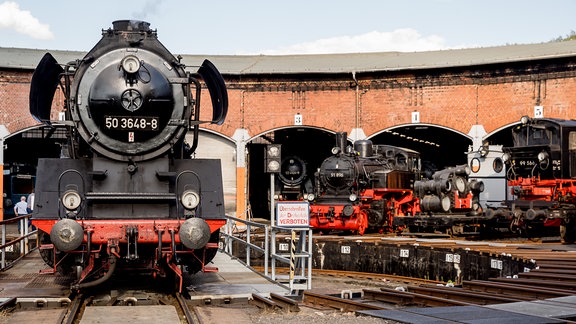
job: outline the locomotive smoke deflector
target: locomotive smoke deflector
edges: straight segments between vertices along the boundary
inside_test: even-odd
[[[64,70],[57,62],[50,53],[46,53],[41,60],[33,74],[31,84],[29,99],[29,106],[30,112],[34,119],[47,125],[50,125],[50,115],[53,98],[61,76]]]
[[[223,77],[221,75],[214,65],[208,60],[204,60],[197,73],[202,77],[209,91],[212,102],[213,110],[213,115],[211,123],[221,125],[224,121],[227,114],[228,106],[228,99],[227,92]]]

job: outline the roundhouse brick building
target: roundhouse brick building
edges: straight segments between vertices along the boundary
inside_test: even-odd
[[[263,148],[265,144],[282,143],[282,153],[309,156],[312,161],[330,153],[333,132],[346,131],[350,140],[365,139],[413,148],[437,164],[453,164],[465,161],[464,153],[470,146],[473,150],[484,141],[494,144],[506,144],[509,128],[518,122],[521,116],[573,118],[576,107],[576,41],[538,44],[408,53],[388,52],[321,55],[237,56],[182,55],[182,62],[189,66],[198,66],[205,57],[212,61],[223,74],[228,88],[229,108],[227,119],[222,126],[205,124],[202,128],[201,149],[196,155],[218,157],[223,160],[227,212],[238,217],[262,217],[267,210],[267,176],[263,172]],[[10,134],[5,138],[4,169],[10,169],[20,163],[22,148],[27,146],[25,139],[38,138],[39,126],[28,112],[28,96],[31,77],[35,67],[46,50],[10,48],[0,48],[0,123]],[[84,57],[84,52],[49,51],[61,64]],[[56,121],[63,108],[64,95],[58,90],[53,102],[52,119]],[[31,155],[46,154],[36,150],[29,150]],[[209,116],[201,116],[201,120],[209,120]],[[27,161],[33,164],[34,155]]]

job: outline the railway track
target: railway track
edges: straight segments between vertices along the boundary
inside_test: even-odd
[[[569,258],[560,259],[555,256],[548,258],[537,268],[529,272],[523,273],[514,278],[491,278],[487,280],[468,280],[459,285],[410,282],[412,278],[400,279],[389,288],[384,287],[374,288],[369,287],[360,289],[358,294],[328,294],[311,291],[305,291],[303,295],[302,306],[320,309],[329,309],[360,314],[364,312],[393,310],[418,307],[442,307],[461,306],[472,307],[496,305],[498,307],[506,304],[534,302],[541,303],[554,303],[558,307],[569,309],[576,307],[576,271],[571,270],[575,261],[570,254]],[[360,280],[365,280],[367,274],[360,274],[357,278],[355,273],[335,272],[327,275],[334,277],[339,275]],[[565,323],[576,323],[576,311],[561,319]],[[379,276],[374,276],[372,280],[377,281]],[[370,281],[366,281],[366,286],[371,286]],[[571,301],[558,301],[567,298]]]
[[[68,298],[23,298],[15,299],[8,305],[4,305],[4,317],[10,312],[11,323],[22,320],[29,322],[67,324],[90,323],[138,323],[142,324],[151,323],[198,323],[198,318],[184,297],[178,293],[172,294],[138,290],[123,292],[113,290],[108,292],[99,291],[95,293],[76,294]]]
[[[487,280],[466,280],[456,283],[386,274],[336,270],[313,269],[312,290],[303,292],[300,298],[289,298],[273,294],[268,295],[254,294],[245,301],[230,300],[226,305],[199,305],[191,303],[186,296],[148,289],[134,283],[135,278],[124,278],[124,282],[130,282],[129,286],[120,288],[117,281],[105,290],[94,290],[82,295],[73,295],[56,298],[22,298],[3,301],[0,307],[6,313],[10,312],[10,322],[80,323],[80,317],[85,324],[88,318],[105,318],[110,321],[130,323],[122,319],[128,316],[146,315],[154,323],[187,323],[208,322],[215,318],[220,318],[222,322],[238,319],[241,313],[248,323],[255,314],[265,319],[279,313],[291,314],[296,319],[309,308],[320,311],[361,314],[366,311],[380,311],[420,307],[459,307],[488,306],[556,299],[576,296],[576,248],[568,246],[561,247],[557,244],[537,243],[529,245],[488,242],[465,243],[468,249],[491,255],[533,261],[534,268],[527,272],[522,272],[513,277],[494,277]],[[462,248],[462,242],[446,240],[409,240],[409,244],[416,244],[434,249],[448,250]],[[387,244],[407,244],[403,241]],[[138,324],[145,324],[147,320],[139,320]],[[277,268],[280,273],[289,269]],[[0,315],[0,324],[8,323],[3,321]]]

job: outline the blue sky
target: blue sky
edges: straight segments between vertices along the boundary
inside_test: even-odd
[[[347,53],[397,51],[404,52],[547,42],[560,36],[566,36],[576,29],[576,0],[537,1],[533,0],[370,0],[343,1],[337,0],[293,0],[289,1],[257,0],[215,0],[205,1],[183,0],[105,0],[91,1],[53,0],[0,0],[0,47],[88,51],[101,37],[101,30],[112,26],[112,20],[135,19],[148,21],[158,32],[160,41],[172,52],[180,54],[232,55],[255,54],[271,55],[292,54]]]

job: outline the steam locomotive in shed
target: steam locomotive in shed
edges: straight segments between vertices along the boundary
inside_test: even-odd
[[[489,233],[494,234],[508,232],[518,236],[528,237],[553,236],[559,235],[563,243],[573,244],[576,240],[576,121],[551,118],[531,118],[523,116],[519,124],[512,128],[512,146],[483,145],[475,152],[469,152],[469,167],[474,171],[470,183],[470,188],[478,187],[479,183],[487,179],[490,184],[486,193],[478,202],[480,206],[476,213],[469,213],[462,218],[444,214],[432,214],[428,217],[417,216],[397,217],[393,220],[396,226],[405,225],[415,228],[417,232],[443,231],[447,229],[453,234],[455,229],[461,228],[461,234],[466,234],[465,228],[473,228],[475,234]],[[474,174],[485,176],[474,179]]]
[[[216,254],[220,227],[225,224],[223,189],[220,160],[190,158],[197,147],[200,123],[223,124],[227,113],[228,99],[223,77],[212,63],[206,59],[193,73],[163,46],[148,22],[129,20],[113,21],[113,27],[102,31],[102,38],[83,58],[61,65],[47,52],[33,74],[30,95],[30,113],[40,122],[50,125],[50,112],[55,92],[59,84],[65,97],[65,123],[69,141],[63,146],[61,158],[40,158],[38,163],[32,223],[39,229],[40,254],[52,270],[78,277],[72,288],[78,290],[100,284],[112,276],[115,271],[146,273],[156,277],[173,278],[177,289],[182,290],[182,272],[215,271],[208,264]],[[213,106],[211,120],[200,121],[200,99],[203,85],[207,86]],[[192,143],[185,142],[186,133],[193,135]]]
[[[348,231],[362,235],[366,232],[386,232],[399,231],[406,227],[405,223],[394,221],[398,219],[407,219],[416,215],[428,215],[432,213],[455,213],[474,214],[479,210],[478,195],[483,189],[482,181],[468,181],[469,169],[467,165],[448,168],[434,173],[431,179],[423,179],[420,154],[415,151],[388,145],[374,145],[370,140],[357,140],[353,148],[346,145],[346,133],[337,133],[336,138],[337,145],[332,150],[333,155],[325,159],[315,175],[314,193],[305,196],[310,203],[310,224],[314,229],[326,232],[332,230]]]
[[[276,179],[275,192],[275,200],[280,201],[291,201],[302,200],[304,196],[313,191],[313,187],[311,178],[308,174],[308,166],[306,161],[297,155],[289,155],[282,158],[280,165],[280,171]]]
[[[511,223],[522,228],[534,231],[541,231],[546,227],[559,228],[561,240],[566,243],[574,243],[576,239],[576,121],[550,118],[531,118],[524,116],[519,124],[512,129],[513,146],[504,148],[502,158],[507,167],[507,173],[508,185],[512,199],[506,202],[506,208],[496,209],[490,217],[497,217],[510,219]]]

